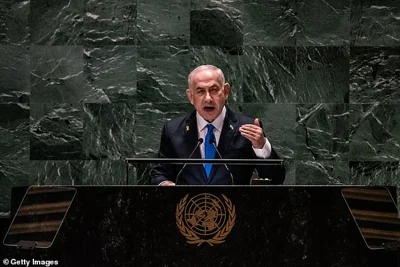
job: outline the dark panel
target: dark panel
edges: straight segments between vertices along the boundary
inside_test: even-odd
[[[84,43],[87,45],[109,45],[113,44],[118,45],[131,45],[135,44],[136,38],[136,25],[137,7],[136,0],[132,1],[128,0],[119,0],[115,1],[109,0],[105,0],[101,1],[82,1],[86,2],[84,22]]]
[[[400,62],[400,47],[351,47],[350,76],[350,103],[371,103],[392,104],[396,104],[400,102],[400,74],[399,70]]]
[[[59,105],[33,104],[31,106],[30,139],[30,147],[31,145],[30,156],[30,160],[78,160],[82,158],[82,138],[83,134],[82,109],[80,105],[65,104]]]
[[[28,45],[30,40],[29,35],[29,22],[28,20],[30,12],[30,1],[20,0],[4,0],[0,2],[0,45]]]
[[[0,103],[14,103],[29,104],[30,94],[30,86],[29,82],[30,80],[29,71],[30,67],[29,63],[30,63],[29,47],[19,46],[0,46]]]
[[[0,104],[0,160],[29,160],[29,106],[21,103],[15,104],[9,103],[11,104]]]
[[[151,102],[188,102],[185,91],[187,87],[187,77],[189,73],[190,57],[188,47],[164,46],[140,46],[138,49],[137,76],[138,103]]]
[[[296,86],[295,82],[296,72],[296,49],[293,47],[277,47],[245,46],[244,53],[241,62],[243,70],[243,99],[245,103],[291,103],[296,101]]]
[[[334,45],[339,46],[348,44],[350,37],[350,27],[349,23],[350,19],[350,0],[326,0],[322,1],[318,0],[301,0],[297,2],[297,8],[299,23],[298,35],[296,35],[297,45],[316,46],[330,46]]]
[[[190,0],[176,0],[170,1],[148,0],[138,0],[138,19],[137,23],[138,37],[138,45],[189,45],[189,35],[190,29],[189,25],[190,7]]]
[[[32,258],[57,259],[62,266],[148,266],[308,266],[381,266],[383,260],[387,266],[396,266],[396,252],[368,250],[341,195],[342,187],[295,187],[224,188],[218,187],[178,187],[174,190],[154,187],[78,187],[76,196],[60,231],[51,249],[37,249],[29,252]],[[223,236],[224,242],[220,244],[189,244],[177,226],[177,221],[183,221],[183,225],[188,225],[188,219],[194,217],[193,224],[204,219],[213,222],[210,215],[213,210],[221,210],[224,206],[230,212],[217,212],[217,218],[229,218],[230,232]],[[9,247],[1,246],[1,253],[15,259],[20,251]],[[204,216],[183,216],[178,209],[183,206],[186,210],[193,210]],[[211,200],[220,199],[215,208],[206,201],[205,195]],[[234,226],[232,222],[232,206],[234,206]],[[141,244],[137,249],[131,249],[133,244]],[[215,223],[218,231],[222,228],[220,223]],[[190,227],[189,233],[195,231]]]
[[[349,103],[349,55],[348,48],[344,47],[298,47],[297,50],[297,91],[296,89],[298,103]]]
[[[296,160],[296,184],[303,185],[325,185],[346,184],[350,184],[350,180],[349,167],[348,161],[339,161],[334,160],[324,161],[308,161]]]
[[[50,45],[75,45],[82,44],[83,26],[83,21],[85,9],[85,1],[75,0],[30,0],[30,6],[31,10],[29,18],[31,44]]]
[[[56,104],[65,103],[77,103],[83,99],[86,92],[83,79],[83,49],[79,46],[32,46],[31,67],[31,102],[36,104],[41,103],[52,103]]]
[[[120,159],[124,159],[133,155],[135,150],[136,114],[135,115],[136,104],[115,103],[117,104],[84,104],[84,114],[83,119],[84,123],[83,146],[83,151],[85,159],[111,159],[115,160]]]
[[[88,185],[126,185],[126,165],[125,161],[121,160],[85,160],[82,169],[82,179],[75,181],[75,184]],[[134,184],[135,172],[129,172],[129,176],[128,181],[129,184]]]
[[[38,185],[71,185],[76,184],[83,179],[83,175],[82,170],[83,161],[71,160],[59,160],[55,161],[35,160],[31,160],[30,178],[31,184]]]
[[[351,45],[360,46],[398,46],[400,43],[400,25],[399,21],[400,7],[400,2],[396,0],[351,0],[351,19],[350,23],[351,27]]]
[[[103,46],[99,47],[86,47],[84,53],[84,64],[85,62],[84,73],[88,93],[83,101],[85,103],[106,103],[127,102],[134,103],[136,100],[136,75],[137,47],[135,46]]]
[[[400,130],[399,126],[400,110],[400,106],[390,105],[381,105],[377,104],[365,105],[350,104],[350,152],[349,159],[356,161],[368,161],[372,160],[375,161],[379,160],[386,161],[398,161],[400,157]]]
[[[362,162],[356,161],[349,162],[350,170],[350,178],[349,183],[357,185],[387,185],[399,186],[400,184],[399,174],[400,170],[400,166],[398,161],[389,162],[375,161]]]
[[[190,45],[207,45],[230,46],[243,46],[243,16],[242,12],[243,8],[243,0],[221,1],[211,1],[191,0],[190,25]]]
[[[296,136],[296,159],[301,160],[347,160],[349,151],[349,108],[347,104],[310,104],[306,105],[298,105],[297,108],[298,115],[297,119]]]
[[[11,203],[11,188],[18,186],[29,186],[31,183],[29,179],[29,168],[30,164],[28,160],[0,160],[0,214],[5,213],[10,211]]]
[[[255,45],[278,46],[294,46],[298,25],[298,18],[296,15],[296,0],[244,0],[243,22],[244,40],[244,45]]]

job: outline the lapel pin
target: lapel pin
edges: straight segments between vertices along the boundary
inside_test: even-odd
[[[230,126],[231,130],[234,130],[234,128],[231,124]]]
[[[189,126],[187,124],[186,128],[186,132],[190,130]]]

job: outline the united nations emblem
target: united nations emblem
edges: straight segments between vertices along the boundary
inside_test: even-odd
[[[235,207],[230,200],[226,196],[222,194],[223,202],[220,198],[208,193],[203,193],[193,197],[188,200],[189,194],[180,200],[176,208],[176,217],[177,225],[182,235],[186,237],[188,243],[200,245],[207,242],[210,245],[223,243],[235,224],[236,215],[235,212]]]

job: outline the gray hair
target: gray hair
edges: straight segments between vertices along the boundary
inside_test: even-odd
[[[197,67],[193,70],[192,70],[188,77],[188,88],[192,88],[190,87],[193,76],[198,72],[206,70],[212,70],[216,71],[218,75],[222,82],[222,85],[226,84],[225,83],[225,78],[223,72],[217,67],[213,65],[202,65]]]

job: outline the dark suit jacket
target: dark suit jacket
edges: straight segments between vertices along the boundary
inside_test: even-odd
[[[198,141],[198,133],[197,126],[196,113],[194,110],[191,114],[182,116],[170,121],[166,122],[162,131],[160,147],[158,157],[163,158],[189,158]],[[235,114],[227,108],[222,130],[218,145],[218,149],[223,159],[257,159],[250,141],[241,135],[238,129],[242,124],[254,124],[254,118],[239,114]],[[231,184],[231,177],[224,165],[213,165],[209,178],[206,177],[204,166],[200,164],[191,165],[187,164],[179,176],[177,184],[204,185],[227,185]],[[184,165],[168,164],[160,164],[154,166],[150,172],[151,180],[152,184],[157,185],[164,181],[169,180],[176,183],[178,173]],[[270,166],[256,165],[259,177],[272,179],[272,184],[282,184],[285,178],[285,171],[284,166]],[[254,166],[244,165],[227,165],[232,174],[235,185],[249,185],[254,168]],[[198,147],[191,158],[201,158],[200,150]],[[269,159],[280,159],[273,148]],[[218,152],[214,158],[219,158]]]

